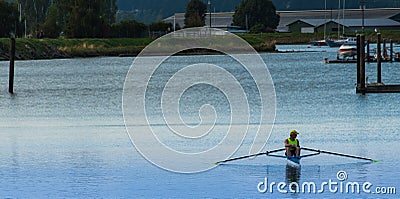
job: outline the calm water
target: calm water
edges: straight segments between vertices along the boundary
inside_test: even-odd
[[[134,148],[125,129],[121,103],[125,77],[133,60],[132,58],[100,58],[32,61],[20,61],[16,63],[15,95],[8,95],[7,90],[8,62],[0,62],[0,198],[182,198],[230,198],[234,197],[245,198],[399,198],[399,194],[366,194],[361,190],[361,194],[340,193],[340,182],[371,183],[370,191],[374,192],[375,188],[400,187],[399,153],[396,152],[398,143],[396,136],[400,127],[400,94],[370,94],[363,96],[355,94],[356,67],[350,64],[322,64],[324,57],[334,59],[336,55],[331,49],[315,48],[316,52],[308,52],[273,54],[261,54],[273,78],[277,98],[275,126],[266,146],[267,150],[280,148],[290,129],[298,129],[302,146],[368,157],[381,160],[377,163],[367,163],[363,161],[326,155],[322,155],[302,160],[302,168],[298,170],[287,169],[285,160],[262,156],[252,159],[246,159],[219,166],[209,171],[193,174],[179,174],[163,170],[146,161]],[[226,56],[207,56],[174,57],[167,61],[167,66],[158,71],[151,83],[148,113],[156,131],[165,132],[158,106],[160,88],[170,76],[186,64],[209,61],[226,69],[246,87],[254,87],[254,81],[246,81],[249,76]],[[223,128],[229,123],[230,104],[219,90],[206,85],[192,88],[182,96],[181,112],[183,120],[195,124],[199,122],[197,111],[205,103],[211,104],[218,114],[216,129]],[[266,178],[269,183],[314,182],[319,190],[322,183],[331,180],[339,183],[337,193],[332,193],[327,185],[323,193],[279,193],[276,184],[272,192],[260,193],[256,186]],[[400,83],[400,63],[383,63],[383,83]],[[255,118],[260,114],[258,92],[249,88],[246,94],[252,107],[250,121],[256,123]],[[206,148],[215,143],[219,138],[215,135],[206,142],[196,143],[188,148]],[[366,68],[370,83],[376,81],[375,73],[376,65],[371,63]],[[246,155],[252,139],[246,138],[242,147],[234,156]],[[169,146],[179,148],[186,146],[179,140],[165,140]],[[346,171],[348,179],[341,181],[336,176],[339,171]],[[304,46],[280,46],[281,49],[309,49]],[[138,121],[137,128],[139,132],[142,124]],[[256,124],[251,123],[249,129],[255,128]],[[243,124],[232,124],[234,128]]]

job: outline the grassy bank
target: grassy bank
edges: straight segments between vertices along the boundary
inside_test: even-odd
[[[146,46],[154,40],[150,38],[124,38],[102,39],[34,39],[18,38],[16,41],[16,58],[21,60],[38,59],[68,58],[73,57],[113,56],[126,55],[136,55]],[[275,44],[309,44],[310,41],[323,39],[323,33],[304,34],[298,33],[264,33],[260,34],[245,34],[240,36],[255,48],[258,52],[270,52],[275,51]],[[7,60],[9,56],[9,47],[10,39],[6,38],[0,38],[0,60]],[[387,39],[388,42],[391,38],[396,43],[400,43],[400,31],[381,31],[382,37]],[[366,32],[366,38],[372,42],[376,42],[376,32]]]
[[[21,60],[38,59],[68,58],[75,57],[113,56],[117,56],[123,54],[137,54],[154,39],[146,38],[132,38],[104,39],[36,39],[16,38],[16,58]],[[6,38],[2,38],[0,41],[0,59],[8,59],[9,55],[9,51],[10,39]]]
[[[16,38],[16,59],[22,60],[41,59],[67,58],[78,57],[112,56],[131,55],[137,55],[140,51],[154,40],[150,38],[123,38],[101,39],[38,39]],[[249,35],[243,38],[248,41],[258,51],[270,52],[275,50],[275,42],[262,35]],[[0,60],[5,60],[9,59],[9,52],[10,38],[0,38]],[[204,54],[209,52],[199,50],[201,51],[188,51],[187,54]]]
[[[314,38],[318,38],[319,34],[312,34],[290,33],[262,33],[260,34],[244,34],[239,36],[243,38],[243,39],[250,43],[251,45],[256,46],[262,43],[266,43],[285,44],[306,44],[311,43],[309,42],[316,39]]]

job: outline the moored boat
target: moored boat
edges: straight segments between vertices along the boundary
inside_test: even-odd
[[[326,39],[325,41],[329,47],[340,47],[340,46],[345,44],[348,45],[356,45],[357,41],[357,38],[355,37],[348,37],[348,38],[337,40]]]
[[[344,57],[353,57],[357,55],[357,47],[353,45],[343,44],[343,46],[342,44],[338,50],[338,53]]]
[[[326,40],[320,40],[316,41],[312,41],[311,44],[313,46],[328,46],[328,43],[327,45]]]
[[[400,60],[400,54],[398,51],[396,54],[395,52],[394,61],[395,61],[399,62]]]

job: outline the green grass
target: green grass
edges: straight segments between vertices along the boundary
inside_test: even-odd
[[[312,34],[291,33],[263,33],[259,34],[248,34],[240,35],[241,37],[247,41],[252,45],[254,45],[254,43],[261,43],[259,42],[269,43],[273,42],[277,44],[306,44],[310,43],[310,41],[318,39],[319,37],[323,38],[323,34],[321,37],[318,33]]]

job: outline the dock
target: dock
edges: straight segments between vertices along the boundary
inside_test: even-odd
[[[354,63],[352,64],[357,63],[357,59],[340,59],[330,60],[327,58],[326,57],[323,61],[323,63],[328,64],[342,63],[346,63],[350,64],[352,63]],[[369,63],[377,63],[377,60],[372,58],[371,57],[368,61],[367,57],[366,59],[368,62]],[[381,63],[388,62],[393,62],[389,59],[383,59],[382,58]]]
[[[338,63],[357,63],[357,60],[355,59],[342,59],[330,60],[327,58],[326,58],[322,61],[327,64]]]
[[[394,93],[400,93],[400,85],[389,85],[373,83],[374,84],[367,84],[365,85],[365,89],[364,91],[361,87],[358,93]]]
[[[357,82],[356,93],[359,93],[363,95],[367,93],[400,93],[400,84],[395,84],[387,85],[382,82],[382,67],[381,63],[385,60],[381,57],[381,35],[382,34],[378,33],[377,54],[378,55],[376,60],[377,66],[377,83],[366,84],[365,67],[365,61],[366,61],[365,57],[367,57],[365,51],[365,35],[357,35],[357,56],[357,70]]]
[[[400,61],[400,59],[396,60],[396,59],[397,58],[393,57],[394,53],[393,48],[393,40],[390,40],[390,51],[388,55],[386,45],[386,40],[383,40],[383,53],[380,46],[381,42],[379,42],[379,52],[383,54],[379,59],[379,62],[382,63],[387,62]],[[358,50],[357,56],[356,54],[357,59],[353,58],[346,57],[340,58],[338,54],[335,60],[330,60],[327,58],[323,58],[323,63],[329,64],[342,63],[357,63],[358,61],[357,60],[359,56],[360,58],[360,53]],[[377,51],[376,54],[372,56],[370,54],[370,42],[368,41],[364,42],[364,48],[365,50],[365,44],[367,49],[366,54],[364,50],[364,56],[364,58],[367,63],[378,63],[378,56],[375,55],[379,53]],[[380,38],[377,39],[380,40]]]

